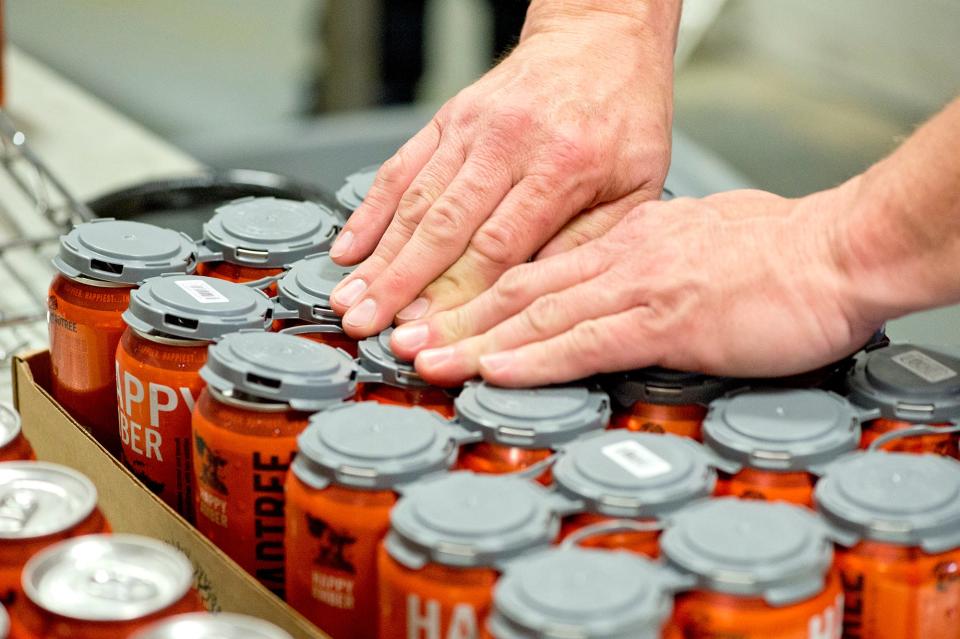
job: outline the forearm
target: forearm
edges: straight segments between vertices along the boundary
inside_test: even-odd
[[[837,256],[848,274],[859,315],[866,320],[876,322],[913,312],[960,301],[960,99],[956,99],[944,110],[920,128],[893,154],[873,167],[858,179],[858,205],[851,212],[840,212],[839,244],[844,254]]]

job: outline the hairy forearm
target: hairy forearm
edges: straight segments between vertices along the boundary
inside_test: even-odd
[[[915,311],[960,302],[960,99],[956,99],[944,110],[917,130],[899,149],[858,178],[858,203],[853,211],[841,213],[839,232],[844,253],[839,259],[850,276],[851,292],[861,317],[869,321],[878,322]]]

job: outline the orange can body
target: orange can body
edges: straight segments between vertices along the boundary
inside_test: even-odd
[[[378,611],[377,594],[377,550],[390,525],[389,514],[398,497],[390,490],[361,490],[334,485],[319,490],[308,486],[291,473],[288,477],[286,495],[288,560],[286,578],[288,603],[333,637],[353,637],[359,639],[376,639]]]
[[[698,404],[684,405],[661,405],[637,402],[630,409],[614,412],[611,421],[611,428],[625,428],[631,431],[657,433],[668,433],[691,438],[698,441],[702,439],[701,433],[703,420],[707,413],[707,407]]]
[[[527,449],[519,447],[501,445],[488,442],[479,442],[466,445],[461,449],[456,468],[486,474],[499,474],[520,472],[550,457],[554,452],[550,449]],[[536,478],[539,483],[546,485],[552,484],[552,473],[548,468]]]
[[[36,457],[31,445],[24,435],[20,433],[9,443],[0,449],[0,462],[24,460],[34,460]]]
[[[579,541],[577,545],[582,547],[615,550],[625,550],[656,559],[660,554],[659,541],[660,533],[659,529],[649,531],[618,531],[591,535]],[[560,534],[560,542],[585,527],[614,521],[614,518],[594,513],[580,513],[563,518]],[[651,522],[655,520],[647,519],[642,522]]]
[[[375,401],[382,404],[404,406],[418,406],[436,412],[446,418],[452,418],[455,413],[452,397],[439,388],[403,388],[377,383],[358,384],[357,401]]]
[[[910,435],[898,438],[881,445],[881,450],[910,453],[933,453],[960,459],[960,433],[956,432],[939,434],[937,433]],[[863,427],[863,432],[860,447],[866,450],[878,438],[888,433],[906,429],[916,425],[910,422],[883,418],[879,418],[865,423]],[[932,424],[933,427],[939,427],[950,428],[953,424]]]
[[[731,496],[768,501],[784,501],[810,508],[813,506],[813,493],[817,478],[812,474],[800,471],[780,472],[746,467],[734,474],[720,472],[715,493],[718,496]]]
[[[116,391],[120,417],[120,435],[123,463],[156,494],[189,521],[194,519],[194,487],[191,416],[194,403],[204,385],[198,373],[207,358],[207,342],[153,337],[148,338],[128,328],[124,333],[116,355],[117,382]]]
[[[48,321],[50,346],[52,395],[83,426],[112,453],[119,453],[118,419],[114,399],[116,391],[115,370],[115,354],[125,326],[121,316],[129,304],[130,287],[82,282],[58,274],[51,284],[48,297]]]
[[[244,283],[253,282],[267,277],[271,277],[283,273],[284,269],[280,268],[264,268],[221,262],[204,262],[197,265],[197,275],[216,278],[237,283]],[[262,289],[271,297],[275,297],[277,293],[277,286],[275,282]]]

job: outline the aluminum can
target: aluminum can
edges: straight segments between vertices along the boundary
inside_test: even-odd
[[[340,316],[329,306],[333,289],[348,275],[353,271],[353,267],[343,267],[333,262],[326,252],[297,261],[277,283],[277,295],[278,309],[275,316],[283,319],[286,332],[344,350],[355,358],[358,354],[358,342],[343,331]]]
[[[289,634],[272,624],[254,617],[232,613],[184,613],[158,622],[133,635],[130,639],[292,639]]]
[[[0,403],[0,462],[22,460],[35,460],[35,454],[30,444],[22,432],[20,415],[14,408],[4,403]]]

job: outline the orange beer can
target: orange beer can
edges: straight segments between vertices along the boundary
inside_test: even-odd
[[[909,344],[894,344],[862,354],[847,378],[848,397],[856,405],[879,411],[879,416],[864,423],[861,448],[867,449],[878,438],[894,431],[904,430],[922,425],[932,432],[894,439],[881,446],[885,450],[916,453],[931,452],[960,459],[960,433],[956,427],[960,420],[960,352],[943,348],[922,347]],[[936,432],[941,427],[944,432]]]
[[[88,534],[107,532],[110,528],[97,506],[97,490],[88,478],[70,468],[45,462],[25,461],[0,463],[0,603],[8,607],[14,606],[21,595],[21,573],[26,562],[35,554],[48,547],[66,539]]]
[[[24,568],[22,585],[26,596],[11,610],[13,639],[122,639],[166,616],[203,610],[199,595],[192,589],[193,567],[183,554],[162,542],[136,535],[88,535],[59,543],[34,556]]]
[[[770,389],[737,392],[712,402],[703,424],[703,436],[705,445],[735,470],[721,472],[716,494],[771,501],[778,500],[812,508],[814,487],[825,466],[831,462],[857,448],[861,435],[860,423],[861,413],[846,399],[829,391],[810,389]]]
[[[362,203],[373,184],[380,165],[372,165],[359,170],[347,176],[342,186],[336,193],[337,202],[342,207],[345,217],[349,217]]]
[[[113,399],[115,392],[115,355],[124,327],[121,315],[128,307],[130,291],[142,280],[166,273],[191,273],[196,266],[198,248],[190,238],[181,233],[137,222],[100,219],[78,225],[60,239],[59,251],[53,262],[58,272],[51,283],[47,300],[51,367],[51,389],[54,399],[114,455],[119,453],[118,419]]]
[[[608,376],[604,385],[612,399],[614,407],[611,427],[643,432],[666,433],[689,437],[699,441],[701,437],[701,423],[707,412],[707,404],[723,395],[734,386],[737,380],[709,376],[696,373],[676,371],[657,367],[652,367]]]
[[[292,639],[290,635],[274,625],[254,617],[232,613],[222,613],[214,614],[197,612],[177,615],[155,623],[131,636],[130,639]]]
[[[333,290],[354,268],[335,264],[326,252],[296,261],[277,283],[277,298],[278,306],[275,317],[285,320],[286,332],[344,350],[354,357],[358,355],[357,341],[345,334],[342,329],[340,316],[330,307],[330,298]]]
[[[269,279],[282,273],[286,266],[304,257],[329,249],[342,221],[333,210],[314,202],[279,199],[272,197],[244,197],[217,207],[215,214],[203,227],[203,247],[198,274],[239,283],[253,283],[262,280],[268,294],[272,296],[276,295],[276,284]]]
[[[685,437],[634,432],[619,429],[588,436],[563,447],[561,455],[553,469],[556,491],[582,506],[562,520],[561,539],[567,541],[576,539],[576,543],[585,547],[627,550],[654,558],[659,556],[659,537],[670,515],[692,503],[713,494],[717,481],[716,466],[728,467],[700,444]],[[617,526],[618,520],[631,520],[640,524],[634,529]]]
[[[742,639],[841,639],[844,594],[839,579],[832,567],[833,551],[826,526],[809,510],[783,502],[762,502],[728,497],[702,501],[675,514],[661,539],[662,554],[668,566],[691,577],[695,585],[676,597],[672,625],[677,635],[684,637],[735,637]]]
[[[486,639],[531,639],[535,637],[575,637],[579,639],[662,639],[673,605],[673,592],[685,585],[685,580],[651,561],[625,552],[575,548],[551,549],[510,563],[495,588],[493,610],[482,636]]]
[[[380,548],[378,558],[380,639],[406,639],[410,637],[474,637],[478,635],[490,612],[494,587],[504,565],[510,560],[547,547],[559,531],[558,511],[570,506],[535,482],[511,475],[478,475],[465,470],[423,480],[407,488],[391,512],[391,529]]]
[[[960,461],[934,454],[909,454],[877,451],[852,455],[831,465],[817,487],[815,495],[818,510],[834,531],[839,541],[835,560],[845,591],[844,638],[853,639],[956,639],[960,634]]]
[[[609,424],[610,402],[605,393],[580,386],[558,386],[534,389],[515,389],[496,387],[483,382],[469,382],[454,402],[458,421],[465,429],[482,434],[483,441],[465,446],[461,449],[457,467],[479,473],[503,474],[523,471],[534,466],[545,465],[554,456],[556,448],[588,433],[604,429]],[[550,484],[552,475],[548,466],[537,478],[541,483]]]
[[[206,384],[193,411],[193,465],[196,483],[196,528],[270,590],[283,598],[285,553],[284,482],[297,447],[296,438],[306,428],[309,415],[352,398],[356,388],[356,364],[345,352],[287,335],[257,331],[243,331],[227,335],[208,348],[208,358],[199,375]]]
[[[299,437],[299,451],[287,480],[287,586],[288,602],[331,636],[377,639],[377,549],[390,526],[390,513],[403,487],[430,474],[446,471],[453,464],[459,444],[477,437],[442,418],[433,411],[368,402],[339,405],[312,416],[308,429]]]
[[[370,373],[370,380],[360,386],[358,393],[359,399],[404,406],[418,406],[435,411],[447,418],[453,417],[455,412],[453,397],[443,389],[430,386],[416,372],[412,363],[402,361],[395,356],[390,348],[390,337],[394,329],[390,328],[375,336],[370,337],[360,342],[358,347],[360,366]]]
[[[0,462],[22,460],[30,460],[35,459],[34,451],[22,432],[20,415],[14,408],[4,403],[0,403]]]
[[[127,325],[116,354],[117,381],[116,391],[120,417],[120,429],[123,463],[154,492],[189,521],[194,521],[194,478],[192,464],[191,411],[204,384],[199,372],[207,358],[207,348],[212,340],[240,329],[265,329],[271,325],[273,308],[271,301],[260,291],[240,284],[200,276],[165,276],[147,280],[131,294],[130,305],[123,318]]]

